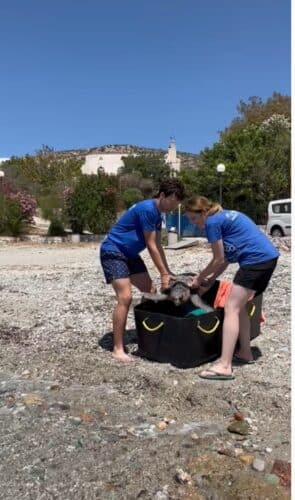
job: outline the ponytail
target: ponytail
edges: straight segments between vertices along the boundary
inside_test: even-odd
[[[201,196],[195,196],[191,198],[185,203],[185,209],[186,211],[195,212],[202,212],[209,216],[214,214],[222,210],[222,206],[218,203],[216,203],[212,202],[205,197]]]
[[[216,213],[221,211],[222,210],[223,210],[222,206],[218,203],[211,203],[211,207],[209,209],[207,213],[208,216],[213,215]]]

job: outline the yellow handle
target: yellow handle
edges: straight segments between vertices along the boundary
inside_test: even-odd
[[[164,322],[160,322],[156,327],[151,328],[146,324],[146,320],[149,318],[145,318],[142,322],[142,324],[145,328],[146,330],[150,332],[154,332],[161,328],[164,324]]]
[[[253,304],[252,307],[251,311],[249,312],[249,316],[252,317],[254,315],[256,308],[255,304]]]
[[[209,335],[210,334],[214,333],[218,327],[220,323],[220,321],[215,315],[216,321],[216,323],[213,328],[209,330],[205,330],[205,329],[201,327],[200,323],[198,320],[197,326],[200,331],[204,333]]]

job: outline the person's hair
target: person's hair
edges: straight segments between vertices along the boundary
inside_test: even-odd
[[[175,194],[175,195],[180,201],[184,199],[185,197],[185,191],[183,183],[178,179],[176,178],[169,178],[165,179],[160,183],[158,191],[155,197],[158,198],[162,192],[165,196],[166,197]]]
[[[222,210],[222,206],[218,203],[213,202],[202,196],[194,196],[187,200],[185,204],[185,211],[188,211],[198,213],[205,213],[209,216],[214,214]]]

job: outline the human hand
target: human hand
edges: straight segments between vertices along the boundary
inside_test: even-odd
[[[168,273],[165,273],[161,274],[161,290],[167,289],[169,287],[170,281],[172,278],[173,280],[173,276],[170,276],[172,275]]]
[[[190,288],[197,289],[195,288],[199,288],[199,283],[198,278],[197,276],[193,276],[190,281],[189,284]]]
[[[213,277],[209,278],[205,278],[199,286],[198,289],[198,294],[201,296],[207,291],[211,288],[215,281],[215,278],[211,278]]]

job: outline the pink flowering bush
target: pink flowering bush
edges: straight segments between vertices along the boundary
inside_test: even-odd
[[[36,213],[37,203],[35,199],[31,196],[20,191],[14,194],[10,194],[8,197],[19,204],[24,219],[26,223],[34,224],[34,220],[33,218]]]
[[[37,203],[34,197],[25,193],[16,190],[14,186],[6,180],[0,184],[0,234],[16,236],[24,232],[27,224],[34,224],[33,216],[36,214]]]

